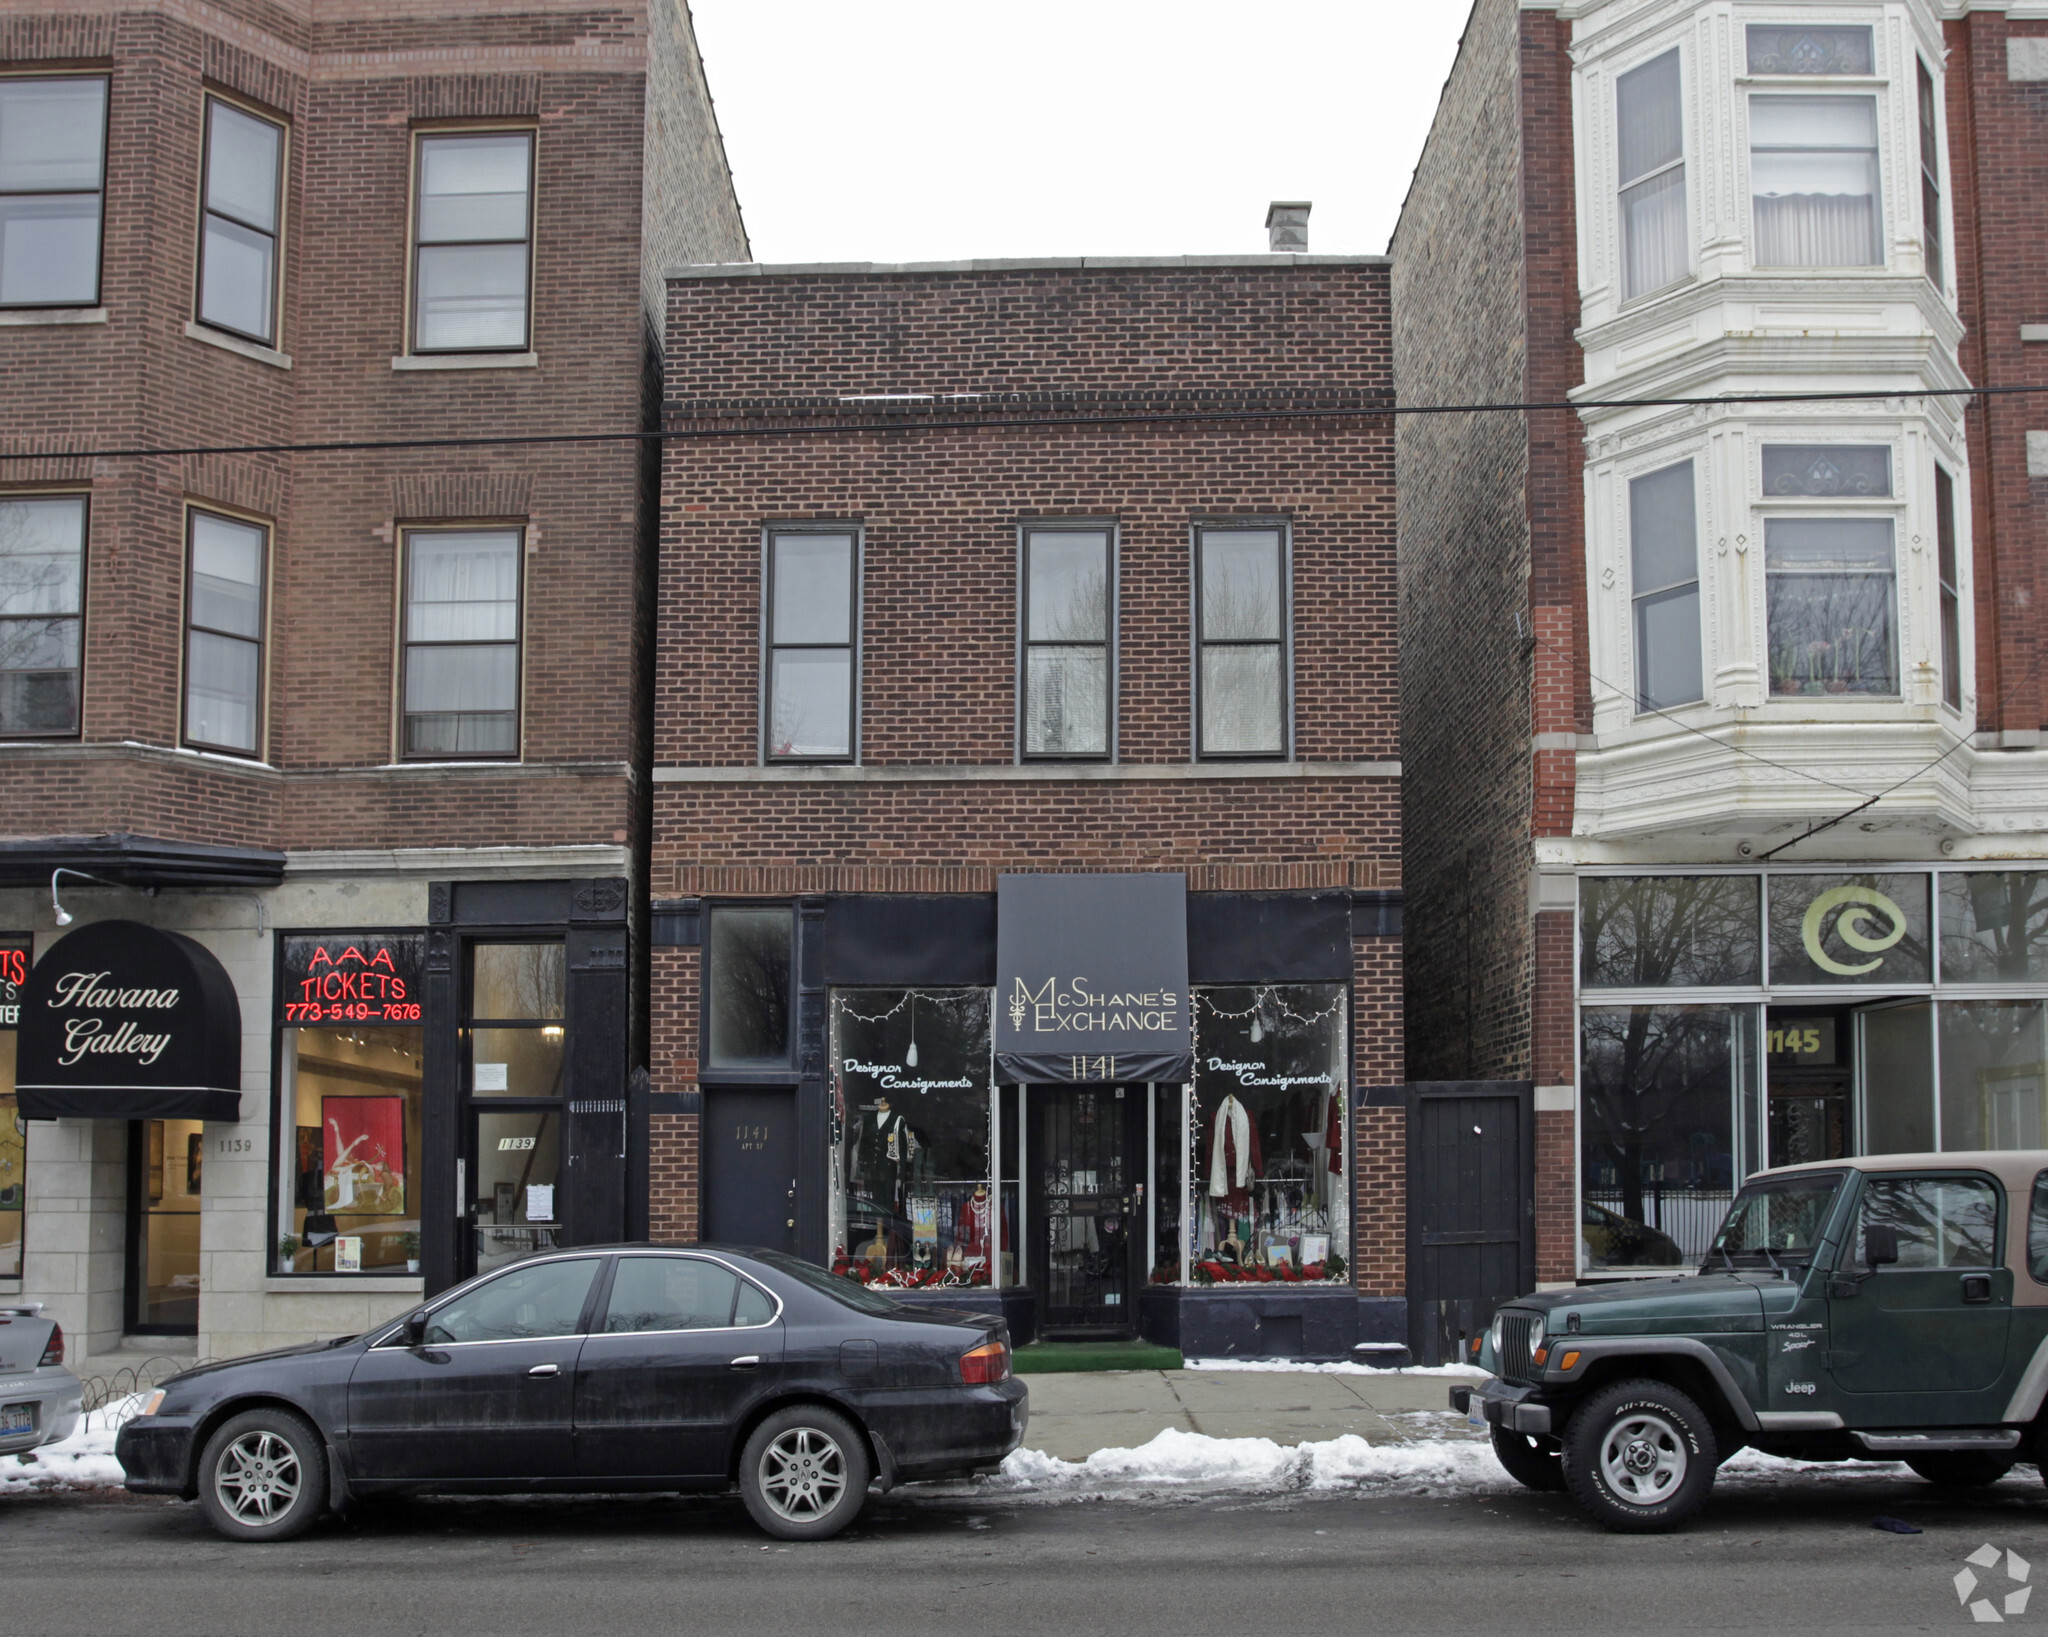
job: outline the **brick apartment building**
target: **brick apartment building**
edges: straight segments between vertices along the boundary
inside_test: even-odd
[[[1388,268],[1379,259],[1279,255],[1249,258],[684,269],[670,278],[653,768],[650,1221],[655,1237],[776,1244],[878,1284],[1005,1306],[1017,1335],[1148,1336],[1202,1351],[1348,1356],[1355,1342],[1401,1340],[1403,1184],[1394,1089],[1402,1079],[1392,432],[1347,410],[1384,401],[1390,379]]]
[[[1409,1064],[1418,1078],[1525,1083],[1535,1159],[1522,1181],[1542,1281],[1624,1277],[1699,1261],[1731,1188],[1762,1166],[1855,1153],[2040,1147],[2048,1114],[2048,771],[2039,568],[2048,531],[2048,396],[1928,396],[1964,387],[2048,388],[2048,14],[2038,4],[1477,1],[1393,245],[1397,389],[1406,403],[1563,403],[1522,413],[1410,418],[1400,432]],[[1498,1300],[1505,1270],[1466,1265],[1445,1294]]]
[[[635,431],[657,397],[664,268],[747,252],[685,6],[565,0],[137,3],[70,11],[10,0],[0,6],[0,641],[0,1024],[0,1296],[45,1300],[88,1366],[125,1348],[220,1355],[360,1326],[475,1268],[562,1238],[615,1238],[627,1227],[623,1131],[634,1040],[633,859],[644,838],[646,583],[655,459],[633,443],[407,447],[415,440]]]

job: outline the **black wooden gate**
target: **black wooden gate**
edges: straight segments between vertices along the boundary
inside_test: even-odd
[[[1464,1361],[1463,1341],[1488,1326],[1496,1306],[1535,1287],[1535,1258],[1533,1194],[1533,1082],[1429,1082],[1410,1085],[1407,1118],[1408,1269],[1410,1347],[1421,1364]]]

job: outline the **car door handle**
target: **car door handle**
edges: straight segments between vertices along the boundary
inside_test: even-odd
[[[736,1369],[752,1369],[758,1367],[761,1362],[760,1355],[744,1355],[730,1360],[730,1367]]]
[[[1965,1275],[1961,1282],[1961,1298],[1964,1303],[1989,1303],[1992,1299],[1992,1280],[1988,1275]]]
[[[531,1367],[526,1373],[529,1378],[551,1378],[559,1375],[559,1366],[553,1363],[543,1363]]]

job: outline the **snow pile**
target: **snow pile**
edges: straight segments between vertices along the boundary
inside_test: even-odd
[[[1326,1491],[1399,1486],[1406,1493],[1491,1490],[1511,1483],[1486,1445],[1465,1441],[1375,1446],[1356,1434],[1286,1447],[1268,1438],[1219,1438],[1168,1428],[1141,1447],[1098,1450],[1077,1463],[1026,1448],[1013,1453],[988,1487],[1061,1499],[1078,1495],[1133,1496],[1162,1493]]]
[[[114,1401],[85,1415],[71,1438],[33,1450],[33,1463],[25,1463],[15,1456],[0,1457],[0,1496],[39,1489],[117,1487],[124,1481],[124,1472],[113,1452],[119,1428],[139,1411],[146,1395],[137,1394]]]
[[[1183,1368],[1196,1371],[1282,1373],[1314,1373],[1356,1375],[1378,1378],[1419,1377],[1480,1380],[1487,1378],[1489,1372],[1467,1365],[1415,1366],[1387,1369],[1351,1362],[1314,1362],[1280,1359],[1207,1359],[1187,1358]]]

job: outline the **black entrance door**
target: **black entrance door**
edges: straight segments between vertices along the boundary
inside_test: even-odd
[[[1533,1087],[1528,1083],[1422,1083],[1410,1087],[1407,1151],[1409,1229],[1408,1268],[1411,1345],[1421,1363],[1434,1364],[1457,1359],[1458,1339],[1486,1326],[1496,1306],[1534,1288],[1533,1139]]]
[[[1143,1088],[1054,1085],[1029,1089],[1036,1117],[1030,1164],[1038,1179],[1039,1226],[1034,1235],[1034,1280],[1041,1293],[1041,1327],[1049,1337],[1123,1337],[1135,1333],[1136,1257],[1142,1257],[1142,1230],[1135,1209],[1143,1168]]]
[[[704,1093],[702,1176],[704,1192],[701,1238],[709,1242],[795,1251],[796,1177],[795,1093],[788,1089],[713,1088]]]

